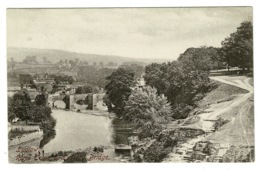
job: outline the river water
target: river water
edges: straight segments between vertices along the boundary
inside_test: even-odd
[[[53,110],[52,116],[57,120],[56,126],[55,128],[56,134],[55,138],[45,145],[43,149],[46,153],[51,152],[62,151],[66,151],[83,149],[83,150],[89,147],[93,147],[102,145],[103,146],[112,146],[112,134],[113,134],[111,126],[111,119],[106,116],[96,116],[99,114],[100,115],[99,111],[89,111],[85,113],[79,113],[71,111],[59,110]],[[96,113],[97,115],[92,115]]]
[[[98,111],[86,110],[82,113],[71,111],[62,110],[58,110],[52,109],[52,116],[57,120],[55,128],[56,134],[53,139],[52,139],[39,150],[44,150],[46,156],[57,153],[60,151],[83,151],[87,149],[102,146],[106,147],[102,155],[106,156],[110,159],[104,160],[92,160],[87,162],[122,162],[122,159],[124,156],[116,154],[114,148],[116,144],[114,143],[122,143],[122,140],[118,140],[115,138],[114,125],[111,124],[113,119],[109,119],[108,112],[104,111]],[[9,161],[16,163],[17,148],[22,147],[26,148],[27,147],[38,148],[40,143],[40,139],[35,140],[20,144],[16,146],[9,147]],[[121,137],[125,140],[128,138],[125,136]],[[35,162],[32,159],[31,163]]]
[[[102,146],[106,148],[101,155],[108,157],[108,160],[99,160],[99,159],[88,161],[91,162],[122,162],[122,155],[116,154],[114,148],[116,140],[113,138],[115,137],[112,122],[113,119],[110,119],[107,111],[95,111],[85,110],[84,113],[80,113],[72,111],[60,110],[56,110],[52,109],[52,115],[57,121],[55,128],[56,133],[55,138],[51,140],[42,148],[47,155],[49,155],[52,153],[56,153],[59,151],[83,151],[91,147],[91,148],[98,147]]]

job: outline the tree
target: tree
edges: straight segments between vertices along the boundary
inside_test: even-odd
[[[89,65],[88,61],[84,61],[84,63],[83,61],[84,65]]]
[[[113,66],[114,64],[114,63],[110,61],[108,64],[109,66]]]
[[[112,74],[113,71],[115,71],[115,69],[103,68],[98,69],[98,68],[91,66],[81,66],[79,70],[78,75],[80,81],[84,81],[88,83],[90,85],[94,87],[100,88],[104,88],[107,83],[106,77],[107,77]]]
[[[30,64],[38,64],[38,62],[36,58],[36,56],[26,56],[26,57],[23,61],[23,63]]]
[[[191,65],[187,68],[185,67],[186,65],[181,64],[180,61],[175,61],[166,63],[158,64],[151,64],[145,67],[145,74],[144,78],[146,82],[146,85],[156,88],[159,95],[164,94],[167,98],[171,105],[174,111],[173,118],[185,118],[188,114],[191,109],[196,106],[197,101],[201,99],[205,93],[209,90],[211,86],[210,81],[208,77],[208,72],[198,71],[192,71],[194,67]]]
[[[151,64],[146,66],[145,69],[145,73],[144,77],[146,84],[152,86],[150,87],[155,87],[157,90],[158,94],[161,94],[165,92],[165,87],[164,83],[166,82],[161,81],[161,79],[163,75],[163,73],[161,69],[163,67],[162,64],[154,63]]]
[[[11,57],[11,63],[12,71],[16,65],[13,57]]]
[[[58,63],[60,65],[64,65],[65,61],[64,63],[64,60],[60,59]]]
[[[71,84],[75,81],[74,80],[72,76],[65,75],[61,76],[60,74],[59,76],[52,74],[54,75],[50,75],[50,77],[54,78],[55,83],[58,84],[62,82],[66,82],[65,81],[69,82],[69,84]]]
[[[225,38],[225,40],[221,42],[222,47],[220,51],[222,56],[222,61],[225,61],[227,63],[228,71],[229,71],[230,66],[236,66],[235,62],[234,58],[235,60],[235,53],[233,52],[234,48],[233,37],[227,37],[229,38]]]
[[[52,62],[51,61],[50,62],[46,56],[42,57],[42,59],[44,64],[48,64]]]
[[[246,67],[248,71],[251,69],[249,68],[253,66],[253,27],[251,21],[243,21],[239,27],[238,27],[236,32],[229,34],[231,35],[221,42],[222,46],[221,51],[224,56],[224,58],[229,65],[233,66],[237,66],[241,68],[242,68],[244,72]]]
[[[31,75],[29,74],[20,74],[19,77],[20,83],[23,84],[31,84],[33,79]]]
[[[134,78],[135,77],[134,72],[130,70],[126,70],[122,68],[120,68],[115,71],[109,76],[107,77],[108,83],[105,87],[106,93],[107,94],[109,99],[114,106],[113,111],[115,111],[118,115],[122,115],[124,109],[125,103],[130,95],[133,87],[135,86],[136,82]]]
[[[76,90],[76,94],[83,94],[92,93],[93,87],[91,85],[87,84],[83,85],[85,86],[79,86]]]
[[[46,106],[46,105],[48,101],[48,94],[47,94],[43,92],[43,93],[40,94],[36,96],[35,101],[34,101],[37,106]]]
[[[119,67],[121,68],[128,69],[133,71],[135,74],[136,78],[142,77],[141,76],[144,72],[145,70],[143,65],[132,63],[129,64],[127,63],[124,64]]]
[[[10,122],[16,117],[15,110],[13,106],[14,106],[13,101],[14,103],[13,97],[9,97],[8,95],[8,122]]]
[[[20,119],[26,121],[30,119],[29,112],[32,107],[32,105],[28,90],[24,89],[14,94],[12,98],[9,98],[8,105],[8,114],[10,111],[10,118],[13,118],[13,114]]]
[[[32,110],[31,108],[29,112],[30,118],[30,120],[37,123],[41,123],[49,119],[50,119],[52,111],[51,112],[51,108],[45,105],[40,105],[36,106],[36,104],[33,108],[32,106]]]
[[[200,71],[204,72],[205,71],[209,71],[213,69],[218,68],[220,64],[219,65],[220,56],[217,48],[212,47],[208,47],[202,46],[204,47],[196,48],[188,48],[184,53],[180,55],[181,56],[177,59],[183,66],[187,72],[194,71]]]
[[[74,61],[75,65],[79,65],[80,62],[79,58],[75,58],[75,63]]]
[[[74,67],[76,65],[75,62],[76,61],[70,60],[69,59],[69,63],[71,67]]]
[[[169,122],[171,114],[171,107],[166,98],[162,96],[158,96],[156,89],[149,86],[147,86],[143,88],[138,88],[133,91],[128,100],[124,109],[124,118],[134,123],[139,127],[140,135],[143,137],[151,137],[155,132],[163,130],[162,129],[164,124]]]

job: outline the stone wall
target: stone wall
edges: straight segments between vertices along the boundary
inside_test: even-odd
[[[22,131],[20,132],[25,131],[25,132],[28,131],[34,131],[35,130],[40,131],[40,127],[37,125],[29,125],[31,126],[25,125],[11,125],[10,127],[10,131]]]
[[[30,141],[30,140],[38,138],[43,136],[43,131],[39,131],[35,132],[26,134],[24,134],[21,136],[17,136],[16,138],[10,139],[9,140],[9,146],[17,145],[22,143],[25,142]]]

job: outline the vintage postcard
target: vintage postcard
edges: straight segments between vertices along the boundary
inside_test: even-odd
[[[167,8],[53,8],[10,8],[6,10],[7,29],[7,51],[8,115],[8,158],[10,164],[89,163],[134,163],[143,162],[147,163],[206,162],[216,163],[225,162],[255,162],[255,156],[253,56],[253,7],[213,7],[177,8],[169,7]]]

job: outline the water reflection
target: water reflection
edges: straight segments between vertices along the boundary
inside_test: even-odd
[[[43,138],[40,142],[40,144],[39,148],[42,148],[53,139],[55,138],[56,134],[56,132],[54,128],[53,130],[51,130],[45,134],[44,133]]]
[[[77,113],[72,111],[58,110],[53,110],[53,116],[57,121],[55,129],[57,136],[50,134],[50,138],[46,138],[45,141],[46,143],[49,139],[51,141],[43,147],[46,153],[50,152],[65,151],[83,149],[90,147],[98,146],[102,145],[103,146],[111,146],[112,134],[110,126],[111,126],[111,120],[107,117],[101,116],[97,116],[84,113]],[[41,143],[44,145],[44,139]],[[90,111],[93,112],[95,111]]]

